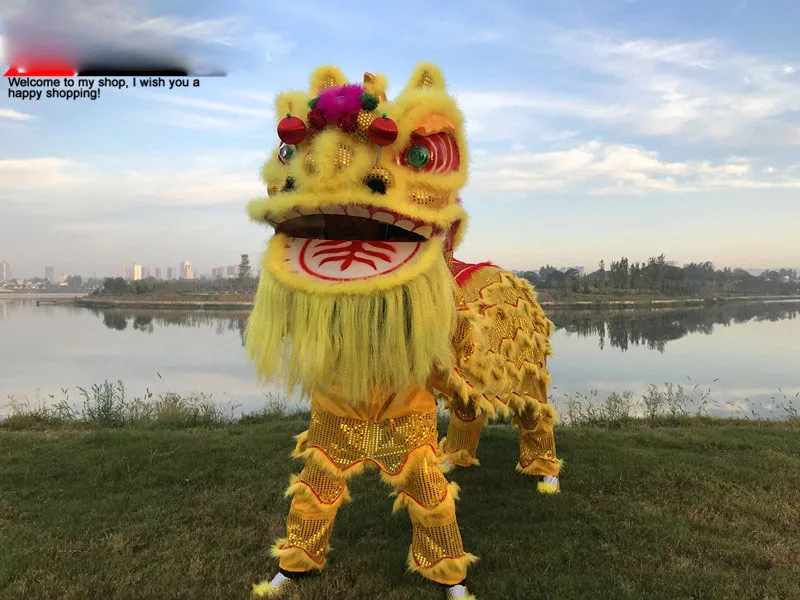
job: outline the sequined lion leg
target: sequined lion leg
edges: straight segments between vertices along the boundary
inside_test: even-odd
[[[394,512],[406,508],[413,526],[412,539],[408,560],[409,568],[430,580],[448,586],[448,593],[453,597],[470,597],[453,595],[463,589],[468,567],[477,560],[475,556],[464,551],[461,534],[456,519],[455,502],[458,496],[458,487],[456,483],[448,483],[439,466],[439,460],[430,448],[422,447],[412,452],[402,473],[392,477],[384,475],[384,480],[397,489],[397,499],[394,505]]]
[[[439,445],[442,458],[442,468],[446,471],[456,466],[463,467],[476,466],[480,464],[477,458],[477,451],[481,432],[486,420],[485,413],[477,417],[473,408],[457,407],[453,406],[450,411],[450,418],[446,437],[442,439]]]
[[[519,462],[517,466],[517,471],[522,474],[536,476],[540,478],[537,488],[540,493],[556,493],[561,490],[558,477],[563,462],[557,458],[553,428],[556,418],[556,413],[551,405],[543,403],[536,407],[529,407],[516,417],[514,421],[518,429],[520,452]]]
[[[286,495],[293,498],[287,520],[287,533],[285,538],[277,540],[272,549],[272,555],[279,558],[279,572],[273,579],[262,582],[253,588],[253,595],[257,597],[274,597],[295,579],[324,568],[329,550],[329,541],[337,512],[343,501],[350,500],[344,475],[336,466],[318,453],[312,453],[307,456],[304,468],[299,475],[292,476]]]

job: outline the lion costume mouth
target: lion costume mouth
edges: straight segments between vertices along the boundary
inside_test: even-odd
[[[311,209],[296,208],[281,216],[272,216],[268,219],[275,228],[276,232],[291,237],[311,238],[325,240],[341,240],[371,242],[423,242],[442,233],[437,227],[383,208],[363,206],[334,206]]]

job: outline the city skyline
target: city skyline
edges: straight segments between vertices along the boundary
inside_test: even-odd
[[[439,4],[408,0],[402,15],[388,5],[373,6],[368,15],[353,4],[330,9],[323,3],[234,2],[223,5],[206,0],[190,4],[168,1],[147,7],[137,0],[116,1],[100,12],[91,0],[52,4],[44,0],[0,4],[0,66],[4,63],[15,28],[58,24],[83,38],[126,45],[171,46],[231,68],[227,77],[203,79],[201,87],[179,90],[107,90],[99,100],[19,102],[0,93],[0,254],[20,274],[36,275],[57,256],[59,272],[113,273],[133,255],[142,265],[177,264],[188,255],[204,274],[217,266],[218,257],[249,253],[257,266],[270,231],[245,217],[246,201],[266,194],[258,169],[278,142],[272,102],[277,92],[306,87],[310,71],[327,61],[338,65],[354,81],[368,71],[387,75],[390,98],[402,88],[418,60],[438,63],[466,117],[470,149],[470,180],[462,195],[471,223],[458,257],[466,262],[492,261],[510,270],[545,264],[591,266],[623,256],[639,261],[660,253],[681,263],[710,260],[719,267],[796,268],[800,255],[798,191],[800,187],[800,122],[800,40],[790,24],[800,21],[800,4],[779,1],[689,0],[661,3],[632,0],[568,0],[562,3],[463,0],[456,15]],[[370,23],[393,22],[396,26],[376,31]]]

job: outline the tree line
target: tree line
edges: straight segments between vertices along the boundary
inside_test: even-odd
[[[548,264],[537,271],[525,271],[520,274],[540,290],[592,294],[646,294],[679,295],[704,294],[800,294],[800,283],[796,269],[767,270],[756,276],[741,268],[730,268],[716,269],[712,262],[692,262],[680,267],[669,265],[663,255],[652,257],[645,262],[631,262],[626,256],[611,262],[607,270],[603,259],[599,264],[599,268],[593,272],[582,275],[574,268],[563,271]]]

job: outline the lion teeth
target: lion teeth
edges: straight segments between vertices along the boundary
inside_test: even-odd
[[[344,208],[340,206],[327,206],[320,209],[323,214],[338,215],[346,215]]]
[[[428,225],[422,225],[424,226],[417,227],[414,232],[428,239],[432,236],[433,230],[432,226]]]
[[[350,216],[354,216],[366,218],[370,218],[370,212],[366,208],[359,206],[349,206],[346,210],[346,214]]]
[[[393,224],[398,227],[399,227],[408,231],[413,231],[415,226],[415,225],[412,221],[406,220],[399,220]]]
[[[372,219],[389,224],[393,224],[395,220],[394,216],[388,213],[382,212],[377,212],[372,215]]]

